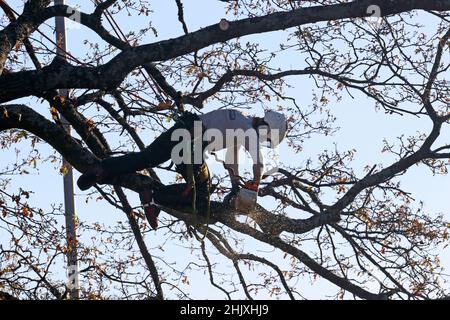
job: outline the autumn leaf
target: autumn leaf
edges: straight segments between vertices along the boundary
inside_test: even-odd
[[[165,120],[167,121],[165,122],[171,122],[173,120],[173,116],[175,115],[170,114],[168,115],[167,115]]]
[[[85,123],[87,124],[87,126],[91,129],[95,128],[96,124],[95,123],[92,119],[87,119]]]
[[[187,75],[191,75],[194,74],[194,73],[196,69],[196,67],[191,65],[192,66],[189,66],[186,70]]]
[[[169,100],[165,100],[167,101],[163,101],[158,104],[157,109],[160,110],[164,110],[171,109],[173,106],[172,102]]]
[[[204,72],[199,72],[197,75],[198,78],[201,79],[202,79],[208,75]]]
[[[175,179],[177,183],[181,182],[184,178],[183,177],[181,174],[176,174],[176,178]]]
[[[25,196],[26,199],[29,199],[30,197],[30,192],[26,191],[21,189],[20,195],[23,196]]]
[[[62,105],[65,103],[65,97],[58,95],[54,97],[53,100],[56,103]]]
[[[52,106],[50,108],[50,112],[53,120],[58,123],[60,120],[58,112],[56,108]]]
[[[66,176],[69,170],[68,166],[67,165],[63,165],[60,169],[60,173],[64,176]]]
[[[189,285],[190,284],[187,276],[183,276],[182,281],[183,284]]]
[[[266,67],[263,65],[258,65],[256,69],[257,71],[261,73],[265,73],[266,71]]]
[[[25,206],[24,208],[23,206],[22,213],[25,217],[29,217],[30,216],[30,212],[29,208]]]
[[[338,194],[344,193],[346,190],[347,189],[343,186],[341,185],[337,187]]]

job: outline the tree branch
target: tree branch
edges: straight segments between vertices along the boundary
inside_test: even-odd
[[[327,6],[318,6],[298,9],[287,12],[277,12],[260,17],[244,19],[232,22],[227,30],[223,31],[216,24],[174,39],[166,40],[129,49],[120,53],[105,65],[93,68],[66,66],[62,68],[44,68],[43,72],[29,71],[23,71],[3,76],[0,85],[0,103],[36,93],[53,89],[70,88],[83,88],[98,89],[113,88],[123,81],[126,75],[139,66],[156,61],[163,61],[196,51],[211,45],[247,35],[280,30],[311,23],[368,16],[367,9],[370,5],[379,5],[383,16],[407,12],[417,9],[442,11],[450,9],[450,0],[438,0],[434,1],[422,0],[362,0]],[[66,8],[51,7],[39,17],[40,21],[34,21],[30,26],[30,31],[34,30],[43,19],[47,19],[56,15],[67,16]],[[97,18],[95,16],[82,14],[82,22],[96,31],[97,27],[93,25],[90,21]],[[0,35],[0,41],[10,49],[16,38],[4,39],[5,30]]]

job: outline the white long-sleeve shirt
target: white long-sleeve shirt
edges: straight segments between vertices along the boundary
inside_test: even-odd
[[[246,151],[250,153],[254,164],[263,167],[264,163],[256,130],[253,127],[253,118],[246,116],[237,110],[231,109],[221,109],[204,114],[199,116],[205,129],[207,140],[213,142],[207,150],[210,151],[218,151],[227,148],[225,161],[227,165],[232,167],[234,171],[238,170],[238,165],[237,161],[238,157],[237,153],[240,147],[244,147]],[[234,175],[239,175],[236,171]]]

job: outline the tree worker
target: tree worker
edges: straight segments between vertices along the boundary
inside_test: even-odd
[[[237,195],[239,191],[238,151],[243,146],[253,159],[253,180],[245,184],[244,188],[248,190],[256,202],[259,185],[263,174],[264,164],[260,149],[261,145],[267,142],[274,149],[285,137],[287,130],[287,122],[284,114],[273,111],[266,112],[264,117],[249,117],[234,109],[221,109],[200,115],[184,112],[177,120],[174,126],[157,137],[150,145],[140,152],[134,152],[121,156],[108,158],[93,166],[78,179],[77,184],[81,190],[86,190],[97,183],[102,183],[113,177],[132,173],[148,168],[152,168],[170,160],[176,165],[176,172],[182,175],[186,183],[176,184],[153,188],[140,193],[140,199],[147,218],[152,228],[157,229],[158,206],[173,208],[192,207],[201,214],[205,214],[209,209],[209,201],[211,185],[210,173],[205,160],[205,151],[213,152],[226,149],[225,165],[230,175],[232,186],[231,193],[227,196],[227,200]],[[188,142],[180,143],[180,137],[186,137],[186,132],[189,136]],[[256,142],[252,137],[256,137]]]

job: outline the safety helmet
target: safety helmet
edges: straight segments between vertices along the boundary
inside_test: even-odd
[[[276,147],[285,137],[287,132],[287,121],[285,115],[282,113],[274,111],[267,111],[263,119],[269,127],[269,131],[267,137],[270,140],[272,148]]]

